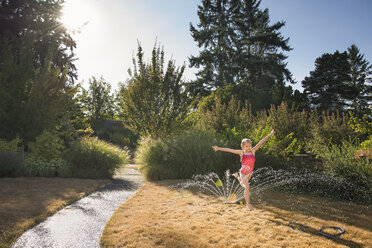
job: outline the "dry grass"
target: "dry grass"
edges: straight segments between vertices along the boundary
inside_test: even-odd
[[[277,192],[268,192],[261,196],[261,203],[253,199],[252,203],[257,209],[253,211],[248,211],[245,206],[223,204],[220,200],[213,197],[187,191],[180,192],[166,187],[177,182],[169,180],[157,183],[148,182],[130,199],[121,206],[106,225],[101,241],[101,247],[260,247],[372,247],[372,215],[370,207],[306,196],[290,196]],[[337,239],[329,239],[319,235],[318,230],[323,226],[341,226],[347,231]],[[289,227],[290,222],[307,216],[312,216],[307,219],[299,221],[294,225],[296,232]],[[305,232],[298,232],[298,226]]]
[[[42,221],[65,206],[102,187],[107,184],[110,180],[56,178],[0,178],[0,185],[0,247],[9,247],[12,242],[26,230]]]

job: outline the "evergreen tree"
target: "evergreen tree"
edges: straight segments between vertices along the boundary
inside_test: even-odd
[[[164,62],[164,50],[159,47],[153,46],[151,62],[147,65],[142,57],[144,56],[141,45],[138,45],[137,60],[133,58],[134,70],[128,70],[130,77],[125,84],[121,85],[118,97],[120,99],[121,113],[123,120],[128,123],[128,127],[141,136],[162,137],[167,136],[178,130],[186,117],[189,110],[190,101],[185,90],[185,84],[182,79],[185,67],[176,67],[175,62],[170,60],[165,69]]]
[[[260,81],[272,83],[263,87],[268,88],[275,85],[284,86],[285,79],[292,83],[291,73],[286,68],[284,61],[287,57],[278,50],[288,51],[292,50],[288,44],[289,38],[285,39],[279,31],[285,24],[285,22],[279,22],[269,25],[270,21],[268,9],[261,10],[259,8],[261,1],[251,0],[237,0],[232,1],[233,25],[239,35],[233,39],[233,44],[236,49],[234,64],[239,65],[238,78],[247,84],[263,88],[259,83]]]
[[[317,108],[321,111],[325,110],[336,111],[343,111],[347,106],[347,101],[352,100],[355,95],[355,89],[351,83],[350,71],[351,73],[350,65],[348,61],[348,54],[345,52],[341,53],[338,51],[332,54],[327,53],[323,55],[315,60],[315,70],[310,72],[310,76],[306,77],[302,82],[304,88],[304,92],[309,100],[312,108]]]
[[[25,1],[13,0],[2,0],[0,3],[0,37],[3,39],[8,39],[12,46],[15,55],[19,54],[22,49],[31,49],[35,51],[35,55],[33,61],[34,65],[43,66],[46,62],[46,58],[51,56],[52,67],[59,67],[63,72],[67,67],[69,79],[75,80],[77,76],[74,62],[74,56],[73,50],[76,46],[75,42],[62,24],[59,19],[61,15],[62,5],[65,0],[29,0]],[[31,34],[33,35],[33,43],[28,45],[28,47],[18,47],[14,45],[26,45],[20,44],[17,40]],[[55,46],[51,55],[49,54],[51,45]]]
[[[33,36],[29,34],[15,41],[23,45],[16,44],[12,44],[6,39],[2,39],[0,43],[0,52],[1,56],[0,71],[0,137],[10,140],[18,136],[26,143],[32,140],[44,130],[54,130],[62,125],[66,120],[70,118],[68,110],[72,107],[75,88],[68,85],[67,73],[68,69],[62,70],[54,66],[51,60],[53,47],[49,49],[48,54],[49,54],[42,66],[36,66],[33,62],[35,55],[35,51],[27,47],[33,43]],[[20,53],[15,56],[13,46],[15,46],[19,49]]]
[[[76,77],[76,69],[73,63],[74,59],[73,50],[75,46],[75,42],[59,21],[63,0],[30,0],[26,1],[10,0],[0,1],[0,137],[11,139],[17,136],[21,137],[25,143],[31,141],[44,130],[51,130],[60,129],[72,118],[73,100],[76,89],[73,85],[73,81]]]
[[[202,6],[198,6],[198,14],[200,22],[197,30],[190,22],[190,30],[194,39],[198,44],[198,46],[204,48],[197,57],[191,55],[190,62],[191,66],[194,66],[198,68],[202,67],[197,74],[198,78],[193,90],[203,95],[216,88],[220,88],[234,80],[232,71],[234,70],[232,63],[232,58],[234,55],[231,38],[234,34],[234,30],[231,26],[231,15],[229,7],[229,1],[223,0],[212,1],[208,0],[202,0]]]
[[[370,105],[371,107],[372,95],[371,96],[372,89],[372,67],[366,59],[364,59],[364,55],[360,53],[359,48],[354,44],[347,49],[348,55],[348,60],[350,64],[351,68],[350,74],[351,78],[351,83],[355,90],[355,94],[350,105],[351,110],[356,113],[360,115],[368,113]]]
[[[190,61],[190,65],[200,69],[197,73],[197,80],[192,84],[191,88],[195,93],[203,95],[208,95],[210,91],[224,86],[228,84],[235,84],[242,83],[248,86],[253,90],[256,88],[270,91],[273,86],[284,92],[284,86],[285,80],[293,82],[291,74],[286,67],[284,61],[287,57],[278,50],[288,51],[291,49],[288,44],[288,39],[284,39],[281,35],[279,31],[286,23],[280,22],[270,25],[268,10],[266,9],[262,11],[259,7],[261,2],[256,0],[203,0],[198,10],[198,14],[200,22],[197,26],[197,28],[190,24],[190,29],[192,36],[202,50],[198,56],[191,56]]]

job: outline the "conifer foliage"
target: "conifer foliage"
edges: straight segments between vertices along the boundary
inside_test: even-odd
[[[76,69],[73,63],[74,59],[73,49],[76,45],[74,41],[63,26],[59,19],[61,14],[63,0],[35,0],[21,1],[5,0],[0,2],[0,133],[0,137],[10,140],[18,136],[26,143],[32,140],[44,130],[53,130],[60,127],[71,118],[70,111],[74,104],[73,99],[75,92],[73,81],[76,77]]]
[[[347,60],[347,53],[345,52],[341,53],[338,51],[332,54],[327,53],[316,59],[315,64],[315,70],[310,72],[310,76],[306,77],[302,82],[304,88],[304,92],[307,96],[312,106],[317,108],[320,110],[329,110],[334,111],[343,109],[346,104],[345,99],[350,99],[353,94],[352,89],[348,83],[351,80],[350,75],[350,67]]]
[[[21,38],[32,35],[33,43],[27,49],[35,51],[35,56],[32,62],[38,66],[44,66],[46,57],[49,57],[52,63],[52,67],[58,67],[62,70],[67,68],[69,78],[73,79],[77,79],[76,68],[73,62],[74,58],[73,50],[76,46],[76,43],[66,29],[62,24],[59,19],[61,15],[63,0],[29,0],[25,1],[5,0],[0,2],[0,36],[10,41],[15,50],[15,44]],[[51,57],[50,56],[50,49],[53,45],[53,52]]]
[[[359,48],[354,44],[347,49],[348,55],[348,60],[350,64],[351,68],[351,84],[355,90],[355,94],[350,105],[351,110],[358,114],[366,114],[370,112],[370,107],[372,100],[372,65],[365,59],[363,54],[361,54]]]
[[[346,51],[342,52],[337,51],[331,54],[329,53],[324,54],[315,60],[315,69],[301,82],[304,88],[304,92],[313,108],[320,110],[341,111],[350,110],[359,115],[368,113],[368,108],[371,102],[372,66],[366,61],[356,45],[352,45]]]
[[[190,23],[190,29],[192,36],[202,50],[197,56],[191,56],[190,61],[190,65],[199,69],[197,73],[197,79],[191,88],[196,94],[207,95],[212,90],[223,87],[228,84],[234,84],[243,83],[253,87],[270,89],[273,85],[283,87],[286,81],[293,82],[292,77],[284,61],[287,57],[280,51],[290,51],[291,49],[288,44],[289,39],[282,36],[279,31],[285,24],[284,22],[278,22],[271,25],[268,10],[263,10],[259,9],[261,1],[253,0],[203,0],[199,6],[198,13],[200,22],[196,27]]]

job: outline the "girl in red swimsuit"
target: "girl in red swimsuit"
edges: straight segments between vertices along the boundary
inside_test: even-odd
[[[233,174],[239,181],[241,185],[245,188],[244,191],[244,197],[246,201],[247,206],[250,211],[254,209],[250,203],[250,190],[249,181],[253,172],[254,165],[255,161],[255,153],[268,139],[270,137],[275,133],[273,129],[270,134],[261,140],[256,146],[252,147],[252,141],[249,139],[243,139],[241,143],[242,150],[237,150],[228,148],[224,148],[216,146],[211,146],[215,151],[219,151],[228,152],[240,155],[241,159],[241,163],[242,165],[240,171]]]

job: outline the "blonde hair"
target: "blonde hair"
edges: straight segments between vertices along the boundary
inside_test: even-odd
[[[242,146],[246,143],[248,143],[252,144],[252,141],[250,139],[246,138],[244,138],[241,143],[241,147]]]

